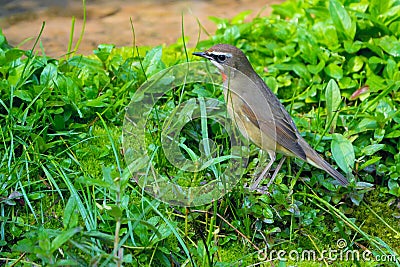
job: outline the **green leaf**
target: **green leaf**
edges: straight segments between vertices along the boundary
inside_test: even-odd
[[[349,15],[346,10],[341,3],[337,0],[330,0],[329,3],[329,12],[331,16],[333,22],[340,37],[340,35],[350,40],[353,40],[356,32],[356,25]]]
[[[368,9],[372,16],[373,16],[377,19],[379,19],[379,15],[380,17],[382,13],[383,14],[388,11],[390,1],[388,0],[384,1],[380,0],[369,0],[369,7]]]
[[[379,162],[382,157],[373,157],[364,163],[359,167],[359,171],[360,171],[371,165],[375,164],[375,163]]]
[[[351,173],[353,166],[354,168],[355,159],[355,155],[353,146],[351,142],[342,135],[340,134],[336,134],[336,133],[332,135],[331,149],[333,158],[335,159],[335,161],[340,168],[346,173]]]
[[[111,208],[108,212],[115,220],[119,220],[122,216],[123,214],[123,210],[118,206],[113,204],[108,206],[112,207]]]
[[[374,139],[378,142],[382,141],[383,137],[384,139],[385,133],[385,129],[381,128],[376,128],[374,132]]]
[[[395,130],[385,135],[385,138],[396,138],[400,137],[400,130]]]
[[[50,87],[54,86],[55,79],[57,78],[57,67],[53,64],[49,63],[43,70],[40,76],[40,83],[44,85],[48,85]]]
[[[324,69],[325,73],[329,76],[333,78],[338,80],[342,78],[343,76],[343,72],[342,68],[335,64],[335,63],[331,63],[326,67]]]
[[[363,155],[367,155],[369,156],[374,154],[385,147],[385,145],[383,144],[373,144],[362,148],[361,150],[361,154]]]
[[[99,46],[98,44],[98,49],[93,51],[94,54],[103,62],[105,62],[108,58],[110,54],[115,46],[116,45],[110,44],[100,44]]]
[[[265,80],[264,80],[267,85],[271,90],[273,92],[276,94],[277,94],[278,90],[278,84],[276,80],[276,78],[269,76],[270,77],[266,77]]]
[[[76,182],[84,184],[90,186],[96,186],[104,188],[108,188],[112,185],[111,184],[105,181],[98,179],[91,178],[82,176],[80,176],[77,180],[76,178]]]
[[[358,85],[357,81],[347,76],[339,80],[338,84],[341,89],[350,89],[357,88]],[[358,97],[361,95],[357,95]]]
[[[349,196],[351,200],[355,205],[359,206],[362,200],[363,200],[364,194],[360,193],[350,193]]]
[[[323,70],[325,66],[325,62],[326,61],[322,60],[316,65],[307,65],[307,68],[309,72],[313,74],[317,74]]]
[[[239,29],[235,24],[234,26],[227,28],[225,32],[224,33],[224,41],[225,39],[228,43],[232,43],[239,38],[240,38],[240,33]]]
[[[317,58],[318,60],[317,54],[319,51],[319,46],[315,40],[315,37],[309,32],[304,29],[300,28],[298,31],[298,42],[299,48],[301,52],[301,57],[308,63],[315,65],[317,64]]]
[[[327,124],[328,126],[331,121],[330,127],[332,132],[334,130],[336,126],[337,116],[339,108],[339,106],[341,102],[341,97],[340,90],[336,82],[332,79],[328,82],[325,93],[327,112]]]
[[[398,181],[394,180],[395,179],[390,179],[388,183],[389,193],[396,196],[400,196],[400,187]]]
[[[387,63],[383,73],[385,78],[389,79],[396,80],[396,77],[394,76],[399,73],[398,71],[398,67],[396,61],[391,58],[390,57],[387,61]],[[398,80],[400,80],[400,79],[397,79]]]
[[[346,52],[352,54],[356,53],[357,52],[362,48],[364,47],[364,44],[362,42],[358,41],[351,41],[347,40],[345,41],[344,42],[344,47]]]
[[[90,99],[84,103],[88,107],[104,107],[108,105],[104,100],[105,99],[99,98],[95,99]]]
[[[64,115],[60,115],[58,114],[54,116],[54,120],[53,121],[54,125],[54,129],[58,131],[65,129],[65,124]]]
[[[41,250],[46,252],[50,251],[51,247],[51,245],[49,237],[46,229],[40,228],[42,229],[39,229],[38,237],[39,241],[39,246]]]
[[[395,111],[393,106],[392,106],[391,102],[388,98],[384,97],[385,98],[380,99],[375,109],[376,113],[376,115],[382,114],[385,119],[390,118],[391,118],[396,111]]]
[[[305,65],[302,63],[294,63],[296,64],[292,64],[292,68],[295,73],[302,78],[307,82],[310,82],[311,80],[311,76]]]
[[[224,28],[226,28],[226,24],[230,23],[229,22],[229,20],[225,18],[221,18],[213,16],[211,16],[210,15],[209,20],[213,22],[217,25],[219,29]]]
[[[74,66],[81,69],[81,70],[86,69],[94,72],[99,71],[104,71],[102,63],[97,59],[90,58],[81,56],[75,56],[67,61],[72,66]],[[84,79],[83,77],[79,79]]]
[[[385,83],[387,81],[381,77],[377,75],[372,74],[371,73],[367,79],[366,83],[369,87],[372,93],[373,92],[378,92],[382,90],[383,88],[387,87]]]
[[[57,235],[51,243],[51,253],[55,252],[58,249],[73,236],[77,233],[83,230],[82,229],[81,227],[77,227],[75,228],[71,228],[60,233],[62,234]]]
[[[387,53],[395,57],[400,57],[400,41],[394,36],[388,36],[386,35],[379,39],[376,39],[377,42],[379,46],[380,47]]]
[[[254,11],[248,10],[244,11],[239,13],[239,14],[232,18],[231,23],[232,24],[242,24],[248,15],[249,15]]]
[[[364,64],[364,62],[360,56],[355,56],[351,58],[350,58],[347,63],[347,70],[350,72],[359,72],[362,68]]]
[[[162,46],[157,46],[152,49],[153,50],[148,51],[142,63],[145,73],[148,77],[153,75],[163,69],[163,64],[161,59],[162,55]]]
[[[323,44],[324,46],[325,47],[330,48],[335,47],[339,44],[337,31],[334,25],[329,24],[325,21],[321,22],[317,22],[314,24],[312,29],[313,33],[317,39],[319,44]]]
[[[389,29],[395,36],[399,37],[400,33],[400,21],[396,21],[392,23],[391,23],[389,27]]]
[[[16,48],[15,48],[8,50],[5,54],[6,62],[11,62],[18,59],[19,58],[24,54],[24,51]]]
[[[28,196],[30,200],[38,200],[46,197],[47,196],[43,193],[39,192],[33,192],[35,193],[30,193]]]
[[[69,229],[77,226],[78,222],[78,215],[76,198],[75,196],[71,196],[68,200],[68,202],[67,202],[64,210],[63,223],[65,229]]]
[[[0,28],[0,47],[3,48],[2,46],[7,44],[7,41],[4,35],[2,33]]]
[[[32,97],[30,92],[27,90],[18,90],[14,92],[14,95],[22,100],[29,102],[33,101],[32,100]]]

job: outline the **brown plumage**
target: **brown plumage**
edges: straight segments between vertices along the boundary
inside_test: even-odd
[[[257,180],[250,188],[255,189],[276,158],[276,152],[289,156],[299,158],[327,172],[344,186],[348,185],[348,180],[328,163],[303,139],[289,114],[279,100],[272,92],[264,82],[253,69],[245,54],[239,49],[233,46],[225,44],[218,44],[203,52],[196,52],[194,55],[203,57],[211,61],[221,72],[224,78],[224,85],[227,90],[224,90],[225,100],[227,104],[229,114],[235,121],[242,134],[269,154],[271,161]],[[274,178],[278,170],[276,170],[271,180]]]

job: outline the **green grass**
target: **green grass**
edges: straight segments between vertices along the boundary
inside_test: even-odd
[[[92,56],[74,55],[71,41],[66,58],[58,60],[9,46],[4,35],[0,35],[0,262],[6,266],[77,265],[174,266],[245,266],[264,262],[258,251],[284,251],[293,255],[311,250],[317,253],[338,248],[338,239],[346,242],[341,251],[368,253],[374,259],[399,255],[399,222],[400,170],[399,143],[400,33],[399,3],[395,1],[377,1],[345,2],[344,8],[337,0],[330,1],[288,2],[273,7],[273,14],[244,23],[246,12],[231,19],[212,18],[219,26],[215,34],[197,44],[196,52],[217,43],[231,43],[244,51],[257,71],[290,111],[299,129],[311,145],[352,180],[349,188],[336,187],[325,173],[295,159],[288,160],[270,189],[270,194],[251,192],[245,187],[262,168],[266,155],[250,144],[249,161],[244,176],[233,190],[217,201],[198,207],[184,208],[167,204],[154,199],[136,184],[126,165],[122,143],[123,124],[126,108],[140,85],[160,71],[193,58],[182,41],[167,47],[130,47],[116,48],[110,44],[100,44]],[[157,110],[150,114],[146,138],[148,152],[155,170],[146,165],[149,177],[156,170],[181,184],[197,183],[221,175],[227,163],[222,156],[229,155],[229,137],[218,124],[204,119],[193,120],[184,127],[180,135],[180,150],[187,158],[196,159],[202,154],[216,156],[210,166],[195,176],[171,165],[163,153],[159,125],[163,124],[177,105],[194,98],[216,98],[222,100],[221,91],[217,88],[199,83],[175,88],[161,98]],[[280,260],[272,254],[275,266],[319,266],[323,265],[350,266],[400,265],[399,261],[330,260],[326,257],[318,261],[285,258]],[[199,149],[199,142],[205,138],[214,141],[216,151],[207,151],[206,142]]]

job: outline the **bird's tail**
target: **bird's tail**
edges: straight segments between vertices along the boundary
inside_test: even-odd
[[[307,162],[316,167],[321,169],[325,171],[339,182],[342,186],[346,186],[350,183],[349,182],[346,177],[343,176],[340,172],[335,169],[327,162],[313,149],[304,141],[301,145],[305,153],[307,158]]]

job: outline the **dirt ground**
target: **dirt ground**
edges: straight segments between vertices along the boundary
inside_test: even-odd
[[[181,26],[183,16],[185,35],[189,42],[188,46],[194,46],[200,30],[199,21],[210,35],[216,30],[215,24],[207,18],[211,16],[223,18],[231,18],[244,10],[250,10],[254,12],[247,18],[250,19],[259,14],[263,16],[268,15],[271,11],[271,4],[279,4],[283,0],[267,0],[263,1],[253,0],[215,0],[185,1],[181,0],[167,1],[154,0],[148,1],[129,1],[125,0],[109,1],[88,1],[87,10],[87,20],[84,37],[77,53],[90,54],[100,43],[111,43],[117,46],[127,46],[133,44],[133,35],[130,20],[132,19],[136,37],[136,45],[154,45],[174,43],[182,35]],[[15,46],[19,46],[24,49],[31,49],[44,21],[45,25],[40,41],[43,45],[46,55],[57,58],[66,54],[71,31],[72,18],[75,17],[74,39],[76,43],[82,27],[83,9],[80,1],[73,1],[63,0],[59,2],[42,0],[21,0],[19,1],[7,1],[0,13],[0,26],[9,43]],[[202,30],[200,39],[204,39],[208,36]]]

